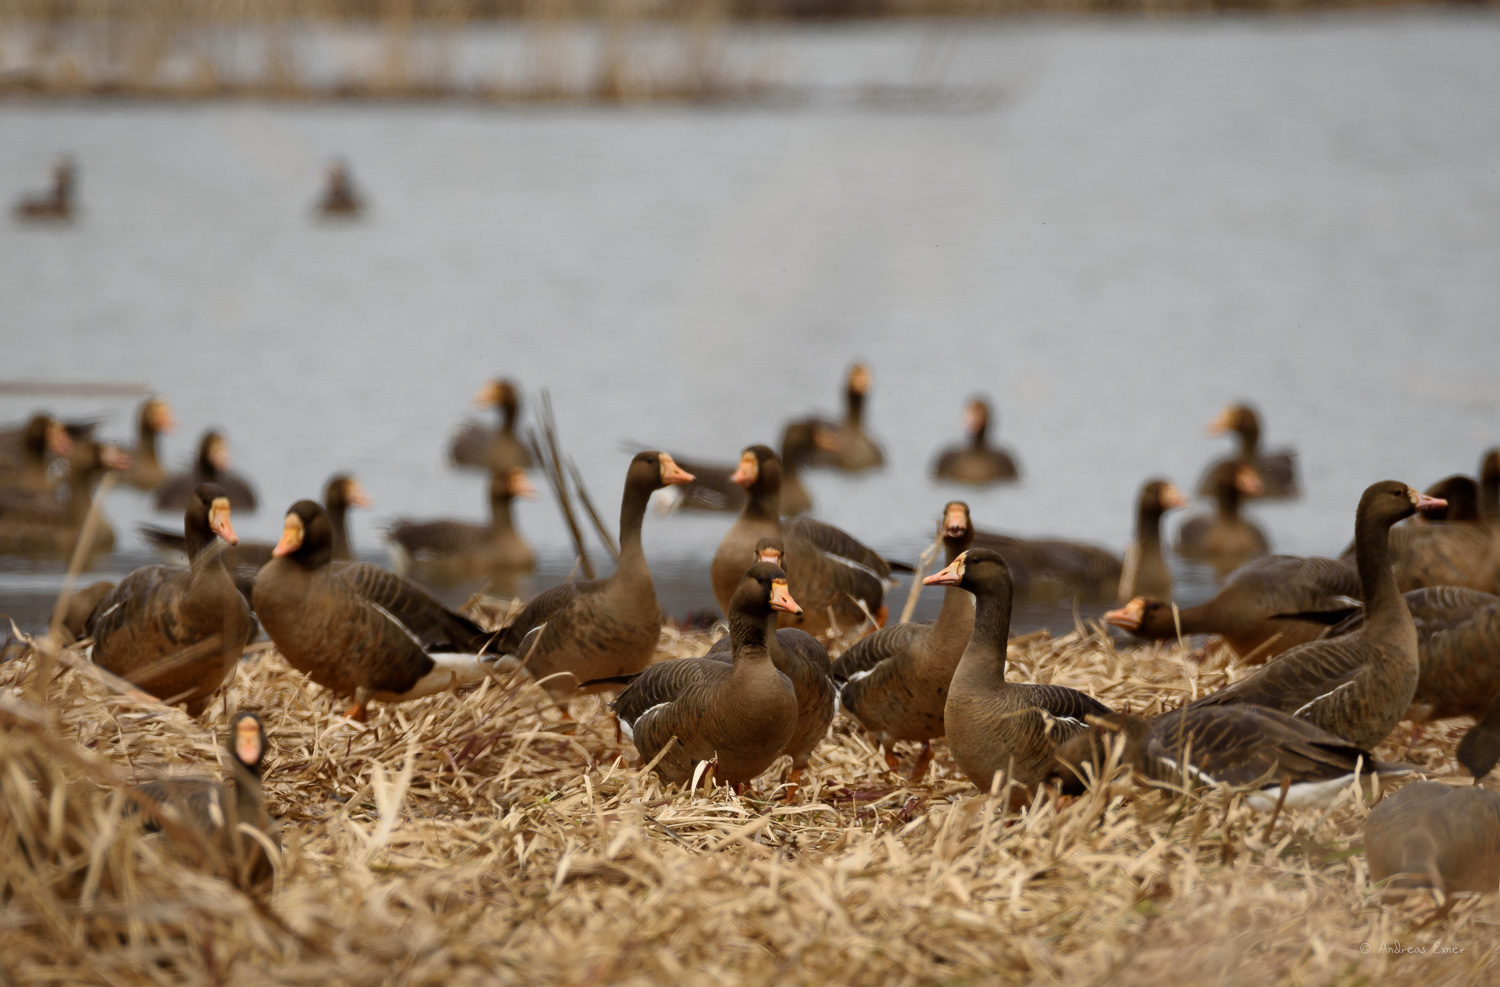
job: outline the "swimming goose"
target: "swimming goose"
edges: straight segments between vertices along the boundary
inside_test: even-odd
[[[71,161],[65,158],[58,161],[53,168],[53,187],[44,195],[24,197],[14,207],[14,216],[20,221],[37,221],[68,222],[73,218],[74,206],[75,170]]]
[[[835,468],[848,472],[856,472],[883,467],[884,459],[881,447],[864,429],[864,412],[870,389],[871,375],[868,367],[861,363],[851,367],[848,373],[845,394],[845,416],[842,422],[836,423],[817,418],[807,419],[807,423],[828,431],[831,441],[811,458],[809,465]]]
[[[347,164],[341,160],[337,160],[328,167],[326,186],[317,206],[318,213],[325,218],[353,218],[359,216],[364,207],[363,199],[354,188]]]
[[[500,418],[499,427],[495,429],[473,422],[466,423],[454,436],[450,444],[449,457],[453,466],[508,470],[512,468],[526,469],[533,465],[530,451],[516,435],[516,425],[519,413],[520,399],[519,389],[513,380],[497,378],[484,385],[473,400],[479,408],[496,408]]]
[[[535,551],[515,529],[512,518],[512,501],[516,498],[529,498],[535,496],[535,490],[520,467],[492,471],[488,486],[490,524],[480,525],[453,520],[417,521],[398,519],[388,531],[388,537],[397,550],[398,570],[411,569],[434,581],[458,581],[480,573],[503,571],[528,572],[535,566]]]
[[[728,607],[732,660],[729,664],[712,658],[684,658],[654,663],[623,689],[613,705],[623,732],[632,740],[645,764],[656,758],[674,737],[676,741],[654,769],[665,783],[680,785],[689,781],[698,762],[712,761],[716,781],[733,785],[738,792],[773,763],[786,748],[798,726],[798,698],[792,681],[775,666],[767,643],[775,635],[777,612],[796,613],[799,607],[790,594],[784,571],[770,562],[757,562],[745,571]]]
[[[1226,407],[1207,429],[1210,436],[1232,432],[1239,436],[1240,446],[1235,455],[1215,462],[1206,472],[1198,490],[1201,495],[1214,495],[1212,476],[1214,470],[1226,463],[1240,463],[1252,466],[1262,482],[1262,491],[1254,496],[1270,499],[1295,498],[1300,496],[1296,453],[1290,450],[1262,453],[1259,448],[1261,427],[1258,413],[1248,405],[1238,404]]]
[[[1240,515],[1241,498],[1258,496],[1263,488],[1261,480],[1253,467],[1243,463],[1227,462],[1215,468],[1205,482],[1216,502],[1215,514],[1201,514],[1188,518],[1178,531],[1175,549],[1182,556],[1207,561],[1222,578],[1234,569],[1252,559],[1269,553],[1269,543],[1258,526]]]
[[[563,708],[582,682],[638,673],[650,662],[660,637],[661,613],[641,540],[642,526],[650,494],[666,485],[690,482],[694,478],[663,452],[649,451],[636,454],[627,470],[620,512],[620,554],[615,573],[608,578],[562,584],[535,597],[499,638],[499,648],[524,661],[527,670]]]
[[[68,498],[62,502],[49,493],[29,493],[22,491],[0,491],[0,554],[42,555],[66,558],[72,555],[92,506],[94,488],[106,472],[129,469],[130,458],[113,446],[90,439],[75,441],[69,460],[67,480]],[[113,551],[116,535],[106,519],[99,517],[89,547],[90,556]]]
[[[196,488],[184,514],[184,538],[190,565],[186,568],[157,565],[138,568],[123,579],[99,602],[89,622],[94,639],[91,655],[93,662],[169,703],[185,702],[189,715],[198,716],[222,684],[231,676],[244,649],[254,633],[250,610],[225,568],[222,547],[236,544],[227,494],[214,484],[201,484]]]
[[[45,494],[54,491],[58,485],[49,473],[49,457],[70,458],[74,446],[72,437],[64,423],[44,413],[33,415],[20,430],[10,432],[15,441],[8,443],[7,455],[0,463],[0,488],[27,493]]]
[[[967,484],[982,485],[1019,479],[1019,471],[1011,454],[1003,448],[990,445],[987,439],[988,430],[992,422],[990,406],[985,399],[977,397],[970,400],[964,409],[963,422],[968,439],[964,444],[950,447],[942,451],[934,462],[932,472],[935,477]]]
[[[1436,782],[1422,782],[1406,786],[1374,807],[1366,821],[1363,843],[1372,881],[1393,890],[1432,888],[1449,895],[1462,891],[1493,893],[1500,887],[1500,793],[1476,787],[1454,787]]]
[[[1113,714],[1092,719],[1090,729],[1074,736],[1057,750],[1055,771],[1064,794],[1081,794],[1086,776],[1082,764],[1092,764],[1096,778],[1109,761],[1108,738],[1123,738],[1121,763],[1129,765],[1149,785],[1178,790],[1225,784],[1233,788],[1249,788],[1248,804],[1262,810],[1273,809],[1280,798],[1280,786],[1287,785],[1286,808],[1327,807],[1358,777],[1410,773],[1412,766],[1376,760],[1369,751],[1302,720],[1273,709],[1249,705],[1183,707],[1151,718],[1128,714]]]
[[[1388,534],[1392,524],[1418,510],[1443,504],[1397,481],[1374,483],[1362,495],[1356,514],[1357,564],[1365,607],[1365,625],[1347,637],[1309,642],[1292,649],[1238,681],[1196,701],[1193,706],[1245,703],[1278,709],[1302,718],[1363,748],[1380,743],[1402,717],[1414,697],[1419,676],[1416,629],[1388,563]]]
[[[253,585],[253,610],[286,662],[336,694],[353,697],[345,715],[364,721],[370,700],[392,703],[418,699],[480,681],[496,669],[514,667],[514,663],[497,661],[492,636],[468,619],[448,610],[416,584],[396,574],[360,562],[332,562],[333,530],[328,514],[313,500],[295,502],[286,513],[282,536]]]
[[[750,495],[743,512],[723,538],[711,564],[710,574],[716,600],[724,612],[742,574],[744,562],[761,538],[778,537],[786,546],[789,584],[803,607],[801,616],[784,615],[781,626],[798,627],[819,638],[833,636],[866,623],[866,607],[880,625],[885,619],[883,596],[891,568],[885,560],[841,529],[804,517],[783,521],[778,514],[781,473],[778,457],[764,444],[745,447],[733,480]]]
[[[974,629],[949,686],[943,717],[948,745],[959,768],[983,793],[989,791],[997,773],[1003,772],[1022,789],[1033,789],[1048,773],[1055,748],[1085,727],[1085,716],[1112,713],[1108,707],[1084,693],[1063,686],[1006,682],[1005,675],[1007,642],[1012,596],[1011,580],[1004,559],[985,549],[969,549],[940,572],[924,579],[925,585],[959,586],[975,595]]]
[[[1150,596],[1166,599],[1171,597],[1172,578],[1162,550],[1160,525],[1162,516],[1166,511],[1185,506],[1187,501],[1172,483],[1161,479],[1151,479],[1143,486],[1138,497],[1135,534],[1124,558],[1116,596],[1119,602],[1126,602],[1137,596]]]
[[[194,468],[173,475],[164,480],[156,490],[154,505],[157,510],[179,509],[185,506],[194,488],[201,483],[213,483],[226,490],[234,509],[252,513],[258,505],[254,490],[247,480],[229,470],[230,459],[226,440],[219,431],[209,430],[202,436]]]
[[[132,453],[132,465],[124,477],[124,482],[144,491],[153,491],[165,481],[166,473],[159,460],[157,442],[158,435],[171,433],[175,429],[176,422],[168,402],[161,397],[150,397],[143,403],[138,414],[137,431],[137,443]]]
[[[840,689],[841,707],[859,721],[883,751],[888,767],[894,772],[899,764],[893,749],[896,741],[918,741],[923,747],[908,776],[914,782],[922,780],[932,757],[931,739],[944,736],[944,716],[949,684],[969,641],[974,622],[973,595],[955,584],[944,588],[943,604],[935,621],[886,626],[857,641],[834,663],[832,674]],[[972,546],[974,531],[968,506],[959,500],[946,503],[938,528],[948,566]]]
[[[235,885],[248,890],[270,881],[273,866],[260,839],[240,829],[246,825],[259,832],[275,846],[280,847],[279,827],[266,810],[262,784],[262,767],[268,745],[263,725],[257,714],[241,710],[230,719],[227,745],[232,779],[227,783],[195,778],[172,778],[142,783],[134,788],[144,804],[143,816],[157,828],[173,823],[190,828],[220,857],[219,863],[227,866],[227,876]],[[193,854],[192,841],[180,839],[172,841],[181,849]]]

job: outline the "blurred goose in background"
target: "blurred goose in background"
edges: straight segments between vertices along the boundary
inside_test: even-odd
[[[328,168],[325,188],[317,206],[318,213],[325,218],[356,218],[363,212],[364,206],[363,200],[354,187],[347,163],[341,160],[336,160]]]
[[[1306,720],[1357,745],[1368,748],[1384,740],[1413,703],[1420,672],[1416,629],[1388,562],[1390,526],[1418,510],[1442,505],[1402,483],[1386,480],[1369,486],[1361,497],[1356,514],[1357,565],[1365,608],[1365,625],[1342,638],[1313,641],[1290,650],[1241,679],[1194,702],[1193,706],[1248,704],[1275,708]]]
[[[938,478],[966,484],[981,485],[1018,479],[1019,471],[1011,454],[1006,449],[988,444],[987,434],[992,422],[990,404],[980,396],[969,401],[964,410],[963,422],[968,438],[965,443],[947,448],[940,453],[933,465],[933,475]]]
[[[208,430],[201,438],[194,468],[170,476],[157,487],[154,505],[157,510],[180,509],[186,505],[194,490],[200,483],[212,483],[224,488],[235,510],[253,512],[259,505],[253,488],[246,479],[229,470],[230,459],[227,442],[218,430]]]
[[[506,570],[525,573],[535,567],[536,553],[515,528],[512,519],[512,501],[516,498],[529,498],[535,496],[535,490],[520,467],[492,471],[488,484],[490,524],[482,525],[452,520],[418,521],[399,519],[388,530],[388,537],[395,549],[397,571],[416,571],[425,578],[440,581],[458,581],[479,574]]]
[[[189,715],[198,716],[232,673],[254,630],[249,607],[235,586],[225,565],[223,546],[237,543],[228,497],[220,487],[203,483],[196,488],[184,514],[184,538],[190,565],[186,568],[152,565],[133,570],[99,601],[88,628],[95,641],[90,655],[95,664],[129,681],[167,703],[185,702]]]
[[[1172,577],[1162,549],[1161,534],[1161,518],[1166,511],[1186,506],[1187,500],[1172,483],[1159,478],[1150,480],[1141,488],[1137,503],[1135,533],[1124,558],[1116,596],[1118,602],[1125,602],[1137,596],[1147,596],[1168,600],[1172,593]]]
[[[1296,453],[1290,450],[1261,453],[1260,448],[1261,425],[1257,412],[1246,403],[1227,406],[1207,428],[1209,435],[1236,433],[1241,446],[1233,456],[1214,462],[1205,473],[1199,489],[1199,495],[1213,496],[1215,485],[1213,474],[1221,466],[1227,463],[1239,463],[1251,466],[1260,478],[1262,489],[1256,496],[1271,499],[1286,499],[1300,497]]]
[[[731,659],[728,663],[711,657],[677,659],[655,663],[631,680],[612,705],[621,727],[639,751],[643,764],[652,761],[676,738],[654,769],[665,783],[681,785],[691,781],[697,763],[712,762],[715,782],[731,784],[740,793],[787,749],[799,725],[798,697],[792,680],[776,667],[769,643],[776,635],[777,613],[795,614],[800,608],[789,592],[785,572],[771,562],[757,562],[745,570],[727,608]]]
[[[69,460],[66,501],[60,501],[50,493],[0,492],[0,554],[39,555],[66,558],[72,555],[93,503],[94,488],[106,472],[129,469],[129,457],[111,445],[90,439],[75,442]],[[108,521],[101,516],[95,527],[89,549],[90,556],[108,553],[114,549],[115,535]]]
[[[969,641],[974,623],[973,595],[955,583],[944,587],[943,603],[936,620],[924,623],[904,623],[879,629],[851,645],[834,664],[831,674],[840,691],[842,708],[857,719],[883,751],[888,767],[895,772],[899,763],[893,749],[897,741],[921,742],[921,751],[909,774],[913,782],[923,779],[932,756],[931,740],[944,736],[944,717],[949,684]],[[968,505],[957,500],[947,503],[937,526],[947,566],[972,546],[974,531]]]
[[[1422,524],[1437,522],[1478,522],[1484,520],[1480,511],[1480,485],[1472,478],[1462,474],[1455,474],[1434,483],[1424,491],[1427,496],[1446,501],[1447,507],[1434,509],[1427,513],[1415,515],[1409,523]]]
[[[871,376],[869,369],[865,364],[857,363],[850,368],[846,381],[845,398],[845,416],[841,422],[836,423],[820,418],[811,418],[806,421],[827,431],[831,437],[831,441],[814,454],[809,465],[839,469],[848,472],[856,472],[883,467],[884,458],[881,446],[864,430],[864,413],[870,390]]]
[[[18,220],[34,222],[38,221],[67,222],[73,218],[76,181],[75,169],[71,161],[65,158],[57,161],[52,168],[53,185],[49,191],[40,195],[23,197],[14,206],[14,215]]]
[[[1034,789],[1050,771],[1055,749],[1085,727],[1085,716],[1112,713],[1108,707],[1086,694],[1059,685],[1015,683],[1006,681],[1007,644],[1012,598],[1011,582],[1005,560],[992,551],[975,548],[964,552],[945,569],[923,580],[928,585],[958,586],[975,596],[973,631],[948,688],[944,719],[948,745],[960,770],[982,792],[989,792],[998,772],[1023,789]]]
[[[1124,564],[1118,555],[1102,547],[1074,540],[1044,537],[1022,537],[979,530],[974,535],[973,546],[997,553],[1005,559],[1010,572],[1012,588],[1016,598],[1031,601],[1054,601],[1072,599],[1094,603],[1114,602]]]
[[[137,442],[132,454],[132,466],[124,475],[124,482],[140,490],[153,491],[165,481],[167,475],[159,460],[157,441],[159,435],[172,433],[177,422],[166,399],[153,396],[144,402],[139,411],[137,425]]]
[[[1081,794],[1089,776],[1082,765],[1092,765],[1092,778],[1099,778],[1109,763],[1111,738],[1123,741],[1120,763],[1128,765],[1148,784],[1178,790],[1223,784],[1250,790],[1248,804],[1262,810],[1273,809],[1280,800],[1280,787],[1286,785],[1285,808],[1327,807],[1361,776],[1396,775],[1412,772],[1412,766],[1375,759],[1369,750],[1278,710],[1252,705],[1183,707],[1149,718],[1123,712],[1090,718],[1090,727],[1057,748],[1054,770],[1064,794]]]
[[[747,500],[746,490],[732,480],[739,466],[678,459],[678,464],[696,477],[692,483],[666,488],[658,498],[668,512],[678,510],[743,511]],[[807,422],[791,422],[784,427],[780,449],[781,483],[779,512],[783,516],[792,517],[811,511],[812,501],[800,479],[801,469],[818,448],[833,449],[833,436],[824,426]]]
[[[1476,787],[1454,787],[1437,782],[1421,782],[1407,786],[1379,803],[1371,812],[1365,823],[1364,844],[1371,880],[1394,891],[1423,888],[1434,889],[1449,897],[1460,890],[1488,894],[1500,889],[1500,793]],[[1452,905],[1451,897],[1441,911],[1445,913]]]
[[[21,428],[9,430],[0,439],[0,488],[27,493],[47,493],[56,489],[57,485],[50,472],[50,457],[69,457],[73,451],[73,438],[66,424],[45,413],[34,414]]]
[[[520,400],[519,389],[511,379],[496,378],[485,384],[474,398],[476,407],[496,409],[501,420],[497,429],[471,421],[464,424],[452,438],[449,449],[449,459],[454,466],[490,469],[528,468],[533,465],[531,453],[516,435],[516,425],[519,414]]]
[[[169,778],[139,784],[135,789],[147,804],[142,813],[155,829],[175,823],[191,827],[228,866],[231,881],[246,890],[265,884],[272,877],[273,867],[260,840],[240,828],[247,825],[265,836],[275,846],[281,846],[278,826],[266,809],[262,784],[263,762],[268,746],[263,724],[256,714],[243,710],[231,716],[227,743],[231,778],[227,783],[195,778]],[[180,849],[188,849],[193,844],[180,838],[174,841]]]
[[[563,709],[582,683],[638,673],[650,662],[660,637],[662,617],[642,543],[642,528],[649,498],[654,491],[667,485],[691,482],[693,478],[663,451],[638,452],[627,469],[620,511],[620,553],[615,572],[607,578],[564,583],[536,595],[499,637],[498,648],[522,660],[528,673],[542,685]]]
[[[748,499],[744,511],[722,539],[709,570],[716,600],[724,613],[744,571],[744,560],[750,557],[761,538],[779,538],[786,547],[787,579],[802,609],[801,615],[784,614],[782,626],[798,627],[821,639],[862,626],[872,615],[877,625],[885,623],[884,591],[890,578],[890,566],[882,557],[839,528],[805,517],[782,520],[778,514],[781,474],[779,459],[769,447],[755,444],[744,449],[733,480],[747,491]]]
[[[337,473],[325,483],[323,501],[332,529],[332,558],[335,562],[350,560],[352,556],[347,531],[347,513],[350,508],[368,508],[371,503],[358,479],[349,474]],[[255,579],[260,569],[273,558],[274,544],[265,542],[241,542],[223,549],[224,562],[237,588],[246,599],[250,599]],[[146,540],[170,556],[186,554],[188,544],[181,534],[153,525],[143,524],[137,528]]]
[[[1186,520],[1178,530],[1175,550],[1182,556],[1208,562],[1221,578],[1249,560],[1269,553],[1269,541],[1257,525],[1241,516],[1240,509],[1243,498],[1259,496],[1263,488],[1261,480],[1252,466],[1236,461],[1227,461],[1214,468],[1205,483],[1215,501],[1215,513],[1194,515]]]
[[[481,681],[495,670],[515,667],[514,663],[499,661],[493,635],[469,619],[450,610],[409,579],[365,563],[332,561],[333,526],[325,510],[314,501],[302,500],[288,508],[281,538],[255,580],[252,602],[255,613],[286,663],[336,694],[353,698],[345,714],[354,720],[364,721],[370,700],[392,703],[414,700]]]

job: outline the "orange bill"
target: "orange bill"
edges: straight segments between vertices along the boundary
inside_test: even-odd
[[[802,609],[790,595],[787,582],[783,579],[777,579],[772,581],[772,589],[770,603],[772,609],[797,615],[802,614]]]

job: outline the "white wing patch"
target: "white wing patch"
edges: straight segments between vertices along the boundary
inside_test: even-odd
[[[1314,698],[1291,714],[1295,717],[1300,716],[1317,703],[1322,700],[1332,696],[1342,690],[1354,684],[1355,680],[1351,680],[1340,685],[1329,691]]]
[[[421,642],[402,621],[397,618],[385,608],[376,602],[368,600],[362,600],[382,615],[401,630],[404,635],[425,652]]]

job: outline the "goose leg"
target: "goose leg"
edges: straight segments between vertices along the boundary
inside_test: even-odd
[[[893,772],[898,771],[900,761],[891,747],[884,747],[883,749],[885,762],[889,770]]]
[[[1415,744],[1420,741],[1424,733],[1424,724],[1420,721],[1413,722],[1413,728],[1408,742],[1402,756],[1404,758],[1409,756]]]
[[[354,701],[345,713],[346,717],[358,722],[365,722],[367,718],[367,704],[370,698],[369,690],[361,688],[356,690]]]
[[[1269,842],[1273,832],[1275,824],[1283,808],[1289,793],[1291,785],[1291,779],[1290,775],[1284,775],[1281,780],[1280,789],[1280,794],[1264,832],[1263,841]]]
[[[794,765],[791,769],[788,779],[788,788],[783,801],[788,804],[793,802],[799,790],[803,768]]]
[[[913,783],[919,783],[923,781],[933,756],[930,740],[923,740],[920,755],[912,768],[908,780]]]

